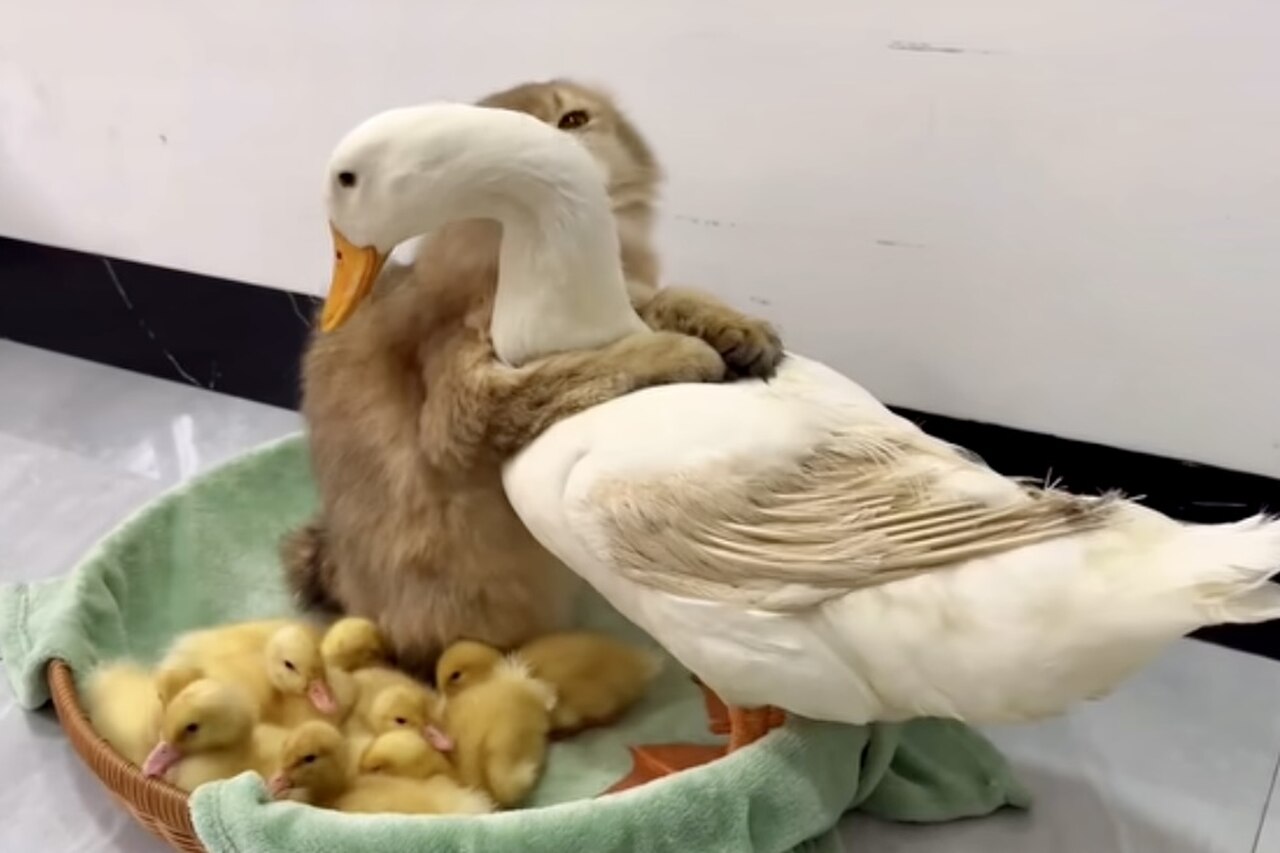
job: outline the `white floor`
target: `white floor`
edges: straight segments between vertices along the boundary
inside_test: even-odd
[[[852,853],[1003,853],[1016,851],[1094,853],[1280,852],[1280,799],[1271,800],[1280,753],[1280,664],[1185,640],[1115,696],[1044,725],[991,732],[1038,798],[1032,811],[937,827],[895,827],[853,815],[841,824],[846,847]],[[261,442],[298,429],[296,414],[0,341],[0,580],[33,579],[63,573],[90,544],[131,509],[170,486]],[[164,847],[122,815],[75,759],[49,712],[26,714],[14,705],[6,681],[0,682],[0,851],[160,851]]]

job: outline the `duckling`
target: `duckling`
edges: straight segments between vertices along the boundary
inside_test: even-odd
[[[549,685],[531,677],[526,664],[504,656],[495,648],[473,641],[460,641],[449,648],[440,659],[437,679],[445,695],[445,723],[456,744],[456,760],[462,782],[488,792],[499,805],[509,808],[524,799],[538,781],[545,762],[551,710],[555,707],[555,693]]]
[[[443,647],[466,635],[508,649],[567,624],[578,585],[531,535],[509,507],[496,458],[511,447],[488,448],[477,457],[465,447],[470,437],[506,433],[477,422],[450,429],[454,415],[516,420],[523,428],[566,414],[547,406],[549,381],[584,389],[605,373],[611,394],[636,365],[653,366],[660,360],[646,355],[610,360],[594,353],[584,360],[549,359],[519,404],[468,393],[477,386],[463,346],[496,296],[501,229],[495,222],[475,220],[450,224],[424,243],[413,271],[397,271],[395,287],[378,286],[342,327],[314,336],[304,357],[303,408],[322,511],[314,521],[287,536],[280,546],[288,582],[302,603],[376,618],[396,660],[419,676],[430,674]],[[641,134],[607,95],[568,81],[524,84],[483,99],[483,105],[528,113],[581,139],[608,175],[623,264],[639,316],[656,331],[696,336],[724,357],[720,364],[695,342],[665,336],[665,359],[679,370],[647,370],[653,382],[685,380],[692,360],[721,375],[726,362],[734,374],[769,375],[784,352],[772,327],[707,297],[674,288],[658,289],[658,265],[651,238],[652,213],[662,172]],[[590,401],[583,392],[571,396],[582,406]]]
[[[206,676],[201,668],[189,665],[175,665],[171,663],[163,665],[157,669],[153,677],[155,689],[161,704],[166,705],[183,689],[193,682]]]
[[[455,747],[454,741],[441,727],[440,697],[423,685],[408,685],[398,684],[384,689],[372,701],[366,721],[367,729],[376,736],[402,729],[407,729],[418,733],[433,749],[443,753],[451,752]]]
[[[142,763],[143,775],[154,778],[165,778],[178,787],[189,791],[208,781],[229,778],[247,770],[254,770],[265,775],[275,764],[285,734],[279,727],[259,724],[252,699],[242,687],[203,677],[184,687],[163,710],[159,727],[159,739]]]
[[[218,661],[231,656],[246,655],[261,651],[274,633],[287,625],[296,624],[294,620],[279,618],[234,623],[190,631],[178,637],[171,645],[164,659],[164,664],[172,666],[187,665],[198,667],[208,660]]]
[[[348,730],[374,734],[386,729],[385,722],[374,724],[373,705],[382,693],[393,688],[400,688],[407,693],[424,693],[426,706],[434,708],[438,700],[434,691],[426,685],[405,673],[387,666],[374,666],[357,670],[350,674],[357,687],[356,703],[347,720]]]
[[[438,775],[424,780],[406,779],[393,776],[370,774],[357,777],[356,784],[334,804],[338,810],[350,813],[388,813],[459,814],[474,815],[492,813],[496,808],[493,800],[480,791],[460,785],[448,776]]]
[[[313,805],[347,812],[440,814],[451,813],[479,814],[492,811],[492,804],[479,794],[461,789],[447,777],[439,776],[426,780],[411,779],[394,776],[353,773],[349,745],[341,733],[329,723],[311,721],[300,726],[287,736],[281,748],[277,771],[268,781],[268,789],[274,798],[295,797]]]
[[[426,779],[436,775],[455,776],[455,769],[446,756],[429,742],[420,731],[408,728],[400,728],[389,731],[374,738],[364,751],[358,763],[360,773],[381,773],[408,778]]]
[[[291,727],[319,715],[340,724],[356,704],[358,688],[353,676],[342,669],[326,666],[317,634],[306,626],[291,624],[281,628],[269,639],[263,652],[266,675],[274,692],[263,713],[267,721]]]
[[[275,697],[275,689],[269,678],[263,655],[270,640],[282,629],[299,626],[311,630],[305,623],[287,619],[271,619],[230,624],[189,632],[176,639],[160,663],[158,677],[162,695],[169,699],[197,677],[212,678],[239,685],[248,690],[259,709],[266,709]]]
[[[158,741],[163,708],[155,677],[147,670],[134,662],[122,661],[95,669],[88,678],[85,688],[86,710],[95,730],[122,756],[137,765],[142,765],[149,753]]]
[[[661,669],[662,658],[653,652],[629,645],[603,634],[581,631],[546,635],[523,646],[514,655],[527,664],[533,676],[551,685],[556,692],[556,704],[551,713],[552,730],[564,733],[607,723],[616,719],[640,698]]]
[[[349,790],[355,779],[355,762],[351,759],[349,744],[340,731],[328,723],[321,721],[309,721],[298,726],[286,736],[280,750],[275,771],[268,780],[267,788],[274,799],[289,797],[322,807],[331,807],[334,801]]]
[[[398,729],[378,736],[367,748],[359,764],[360,774],[384,775],[423,780],[429,787],[445,812],[472,814],[486,813],[496,810],[496,804],[485,794],[475,789],[461,785],[457,779],[457,771],[445,756],[417,731],[406,729]]]
[[[349,672],[387,663],[387,652],[385,642],[376,624],[371,620],[359,617],[346,617],[333,623],[325,633],[320,648],[321,656],[327,666]]]

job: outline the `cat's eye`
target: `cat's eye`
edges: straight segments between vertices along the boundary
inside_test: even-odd
[[[586,125],[590,120],[589,114],[584,110],[579,109],[567,112],[561,116],[558,122],[558,128],[566,130],[576,129]]]

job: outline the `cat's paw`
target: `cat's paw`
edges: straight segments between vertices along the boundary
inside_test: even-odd
[[[704,325],[704,340],[717,350],[733,376],[766,379],[773,376],[784,355],[784,350],[778,333],[770,323],[738,314],[726,312],[723,317],[716,317]]]

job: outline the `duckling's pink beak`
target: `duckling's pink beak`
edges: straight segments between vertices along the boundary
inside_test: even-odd
[[[422,735],[425,739],[433,748],[442,753],[452,752],[455,748],[455,743],[453,739],[441,729],[433,724],[427,724],[423,729]]]
[[[143,763],[142,772],[147,778],[161,778],[174,766],[182,760],[183,756],[180,750],[172,744],[162,740],[150,752]]]
[[[267,782],[267,790],[272,799],[281,799],[285,797],[293,786],[287,774],[282,771],[273,775]]]
[[[307,696],[314,707],[321,713],[327,715],[337,714],[338,708],[336,700],[327,682],[322,679],[315,679],[308,684],[307,691]]]

